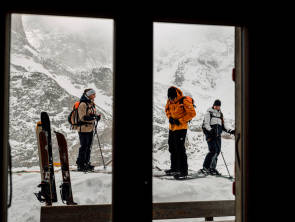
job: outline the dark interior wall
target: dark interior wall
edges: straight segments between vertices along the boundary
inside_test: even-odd
[[[0,116],[1,114],[0,121],[0,145],[1,149],[0,154],[0,158],[1,170],[0,174],[1,182],[0,180],[1,188],[0,192],[1,204],[1,212],[2,220],[6,220],[6,213],[7,193],[7,185],[8,187],[7,178],[7,169],[8,169],[7,165],[8,161],[6,157],[7,157],[7,145],[4,139],[2,138],[7,137],[7,128],[8,124],[6,116],[7,116],[7,111],[3,107],[8,106],[8,102],[6,93],[7,91],[8,83],[7,85],[8,80],[7,78],[8,66],[5,62],[6,55],[9,54],[9,48],[4,46],[6,45],[9,38],[9,33],[5,29],[9,26],[9,22],[5,13],[0,8],[0,29],[1,33],[0,40],[1,49],[0,56],[1,60],[0,61],[1,83],[0,94],[1,102],[3,105],[0,111]]]
[[[248,189],[247,195],[248,221],[266,221],[266,218],[273,219],[277,216],[283,218],[280,212],[276,211],[278,204],[283,205],[282,198],[288,195],[280,179],[276,179],[273,175],[283,175],[278,169],[285,169],[287,165],[283,158],[290,151],[291,147],[286,144],[293,138],[285,135],[285,127],[275,127],[276,118],[281,116],[282,112],[277,111],[274,118],[274,106],[281,106],[283,110],[290,100],[285,96],[278,98],[279,86],[284,76],[278,77],[277,73],[281,73],[280,66],[285,66],[277,54],[278,33],[271,31],[274,24],[278,27],[276,23],[270,23],[266,21],[274,22],[272,12],[241,5],[233,8],[227,5],[214,6],[209,4],[205,7],[200,5],[195,6],[178,4],[172,7],[149,4],[148,6],[142,4],[135,7],[131,5],[119,6],[112,5],[106,6],[100,4],[94,5],[78,5],[54,7],[50,5],[38,5],[31,5],[27,4],[2,8],[0,17],[1,69],[1,105],[4,100],[4,71],[5,23],[5,13],[12,12],[29,13],[31,10],[39,14],[58,14],[101,17],[111,17],[115,19],[115,31],[117,38],[115,42],[115,82],[114,93],[116,98],[114,106],[114,114],[116,118],[114,122],[114,145],[113,204],[114,221],[139,221],[151,221],[152,193],[151,175],[152,151],[152,20],[163,21],[177,21],[193,23],[243,25],[247,26],[249,30],[249,85],[250,89],[249,100],[249,141],[251,148],[248,153],[249,159]],[[1,148],[3,143],[3,106],[0,119],[1,125]],[[1,190],[6,189],[5,184],[1,182]],[[1,152],[1,163],[3,163],[3,152]],[[5,194],[1,192],[1,201]],[[3,171],[1,171],[1,178],[3,181]],[[131,61],[134,68],[130,69]],[[261,12],[265,12],[262,19]],[[1,207],[5,206],[2,200]]]
[[[247,206],[249,211],[249,221],[281,221],[290,219],[292,215],[291,205],[287,203],[294,195],[294,184],[289,179],[290,172],[288,169],[294,168],[293,146],[294,120],[289,114],[293,111],[292,99],[294,94],[293,68],[294,53],[292,29],[290,23],[292,21],[290,12],[287,5],[277,4],[273,7],[270,5],[257,6],[248,16],[250,22],[249,27],[249,110],[246,111],[249,113],[249,155],[248,182],[249,188],[247,196],[248,200]]]
[[[152,69],[153,55],[152,51],[153,47],[152,42],[153,34],[152,17],[147,15],[137,14],[135,22],[133,16],[116,16],[115,19],[115,79],[114,96],[115,100],[114,109],[114,128],[113,141],[114,141],[113,152],[113,212],[118,212],[113,215],[114,221],[129,221],[131,216],[135,220],[139,218],[142,221],[151,221],[152,204],[152,183],[151,179],[152,171],[152,82]],[[121,207],[128,205],[125,209]],[[132,211],[127,210],[129,207]]]

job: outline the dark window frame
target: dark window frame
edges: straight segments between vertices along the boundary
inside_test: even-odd
[[[24,8],[1,10],[1,29],[3,34],[1,36],[1,45],[5,48],[1,52],[1,57],[6,59],[1,60],[1,68],[3,72],[2,79],[1,101],[4,107],[1,111],[1,134],[1,142],[3,146],[1,160],[2,164],[1,179],[3,180],[1,184],[2,216],[2,221],[6,221],[7,183],[7,152],[8,100],[9,47],[8,47],[10,26],[9,15],[13,13],[50,15],[83,17],[100,18],[109,18],[114,20],[114,63],[113,61],[114,75],[113,132],[113,196],[112,209],[115,213],[113,216],[113,221],[123,221],[132,217],[136,220],[139,216],[142,221],[152,221],[152,121],[152,109],[153,89],[153,22],[161,22],[195,24],[240,26],[245,24],[240,20],[234,23],[232,18],[217,17],[211,18],[208,16],[182,16],[168,15],[164,16],[133,13],[133,15],[126,14],[117,14],[117,12],[112,10],[103,10],[99,11],[94,8],[82,9],[45,9],[45,7],[33,7],[31,8]],[[132,181],[126,181],[125,174],[129,174],[128,170],[133,169],[134,166],[140,168],[141,174],[136,174],[132,177]],[[127,64],[128,58],[134,52],[140,53],[135,60],[137,63],[130,72],[130,64]],[[125,210],[126,202],[134,207],[132,212]],[[133,85],[131,82],[143,82],[144,84]],[[135,16],[137,19],[136,23],[130,24]],[[133,159],[140,154],[140,160]],[[140,90],[140,95],[132,93]],[[138,143],[143,143],[143,146],[135,145]],[[132,135],[135,140],[130,140]],[[139,69],[143,67],[145,67],[143,71]],[[135,39],[130,39],[131,35]],[[138,128],[135,125],[140,124]],[[134,195],[125,195],[133,193]]]

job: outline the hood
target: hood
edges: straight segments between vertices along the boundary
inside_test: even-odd
[[[91,103],[91,100],[84,94],[83,94],[80,99],[80,103],[81,102]]]
[[[174,101],[176,102],[182,98],[183,97],[183,93],[182,92],[179,88],[172,86],[170,86],[176,89],[177,95],[176,99]]]

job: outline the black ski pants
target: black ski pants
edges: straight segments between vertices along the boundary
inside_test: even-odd
[[[217,137],[212,137],[208,140],[207,141],[208,146],[209,150],[209,152],[206,156],[203,165],[203,167],[207,168],[211,168],[215,169],[217,164],[218,157],[221,151],[221,137],[219,136]]]
[[[170,169],[174,171],[177,171],[182,173],[187,174],[188,170],[187,158],[185,146],[185,140],[187,132],[186,128],[183,130],[179,130],[173,131],[169,130],[169,135],[168,142],[170,155],[171,165]]]
[[[76,162],[78,166],[79,164],[80,166],[90,162],[91,146],[93,138],[93,132],[79,132],[79,135],[80,145],[78,157]]]

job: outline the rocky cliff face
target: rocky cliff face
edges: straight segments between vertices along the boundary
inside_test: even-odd
[[[79,141],[77,132],[71,130],[67,118],[75,101],[79,100],[78,93],[70,93],[75,89],[81,93],[91,82],[99,90],[98,97],[102,94],[108,98],[109,105],[101,104],[97,103],[98,107],[97,112],[102,114],[102,121],[99,122],[98,129],[99,134],[106,160],[111,159],[112,129],[112,113],[107,110],[110,110],[112,98],[112,70],[107,67],[95,67],[91,69],[87,68],[83,71],[75,72],[64,63],[56,60],[54,55],[51,57],[43,57],[38,48],[33,46],[28,39],[22,23],[22,19],[21,15],[13,15],[12,20],[11,45],[11,61],[9,111],[10,116],[9,127],[9,139],[12,149],[13,167],[30,166],[38,165],[39,163],[35,131],[36,124],[40,119],[40,112],[47,111],[51,120],[54,161],[59,162],[57,145],[53,129],[62,132],[66,135],[69,151],[70,164],[75,164],[76,159],[79,146]],[[93,146],[92,162],[100,165],[101,161],[96,139]],[[57,43],[56,50],[63,47]],[[46,46],[45,42],[42,46],[44,51]],[[68,80],[63,83],[63,79]]]
[[[165,113],[165,107],[167,99],[167,89],[172,85],[180,88],[183,92],[185,96],[191,96],[195,102],[197,115],[189,124],[189,128],[186,141],[186,148],[189,161],[198,156],[205,155],[207,151],[207,145],[203,137],[203,133],[201,128],[205,112],[212,105],[214,100],[218,98],[222,101],[222,108],[225,118],[225,122],[228,127],[234,128],[234,84],[231,79],[231,72],[234,65],[233,32],[233,34],[221,37],[213,33],[208,33],[207,41],[191,47],[188,51],[184,51],[177,48],[172,48],[165,50],[155,50],[156,54],[154,57],[154,82],[153,131],[153,142],[154,164],[158,166],[169,167],[168,142],[168,133],[169,123]],[[224,134],[223,139],[232,139],[234,137]]]
[[[99,137],[102,144],[104,154],[106,161],[111,158],[112,130],[113,71],[110,65],[111,59],[109,52],[103,42],[89,37],[85,34],[77,35],[55,28],[49,29],[40,21],[27,21],[24,26],[20,15],[14,15],[12,21],[11,44],[10,106],[10,117],[9,140],[12,147],[13,166],[29,166],[38,165],[38,158],[35,131],[36,123],[40,118],[40,111],[48,111],[52,124],[52,130],[57,130],[64,133],[68,141],[70,164],[75,164],[79,145],[78,133],[71,130],[67,121],[67,116],[71,111],[73,103],[78,100],[85,88],[95,88],[97,92],[97,98],[98,112],[104,115],[98,126]],[[197,116],[191,121],[186,143],[188,158],[193,158],[197,152],[206,153],[207,149],[201,129],[204,113],[217,97],[223,101],[223,108],[226,124],[230,127],[234,127],[234,92],[231,80],[231,70],[233,66],[233,36],[221,37],[209,33],[207,42],[191,48],[187,51],[172,49],[155,52],[154,69],[153,144],[154,160],[156,164],[168,164],[169,159],[165,157],[163,162],[162,154],[168,154],[168,128],[169,124],[164,111],[167,98],[167,89],[172,85],[179,87],[185,95],[193,97],[195,101]],[[101,164],[101,160],[97,142],[95,138],[91,159],[94,164]],[[59,161],[56,141],[53,133],[54,160]]]

